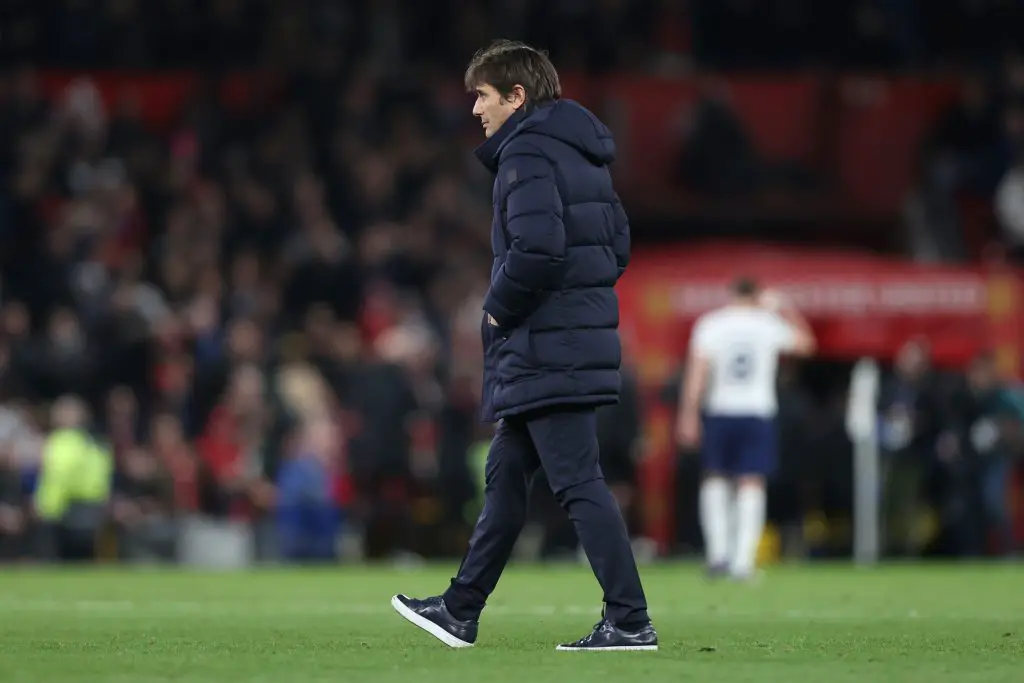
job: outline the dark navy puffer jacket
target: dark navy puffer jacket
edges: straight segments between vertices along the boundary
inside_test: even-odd
[[[610,177],[608,166],[615,158],[615,146],[609,129],[584,107],[572,101],[562,100],[515,113],[475,154],[494,174],[492,240],[494,263],[484,309],[498,324],[494,326],[484,316],[482,332],[485,356],[482,415],[486,422],[549,406],[597,406],[617,402],[620,388],[621,345],[618,333],[619,309],[614,286],[628,264],[630,248],[629,224]]]

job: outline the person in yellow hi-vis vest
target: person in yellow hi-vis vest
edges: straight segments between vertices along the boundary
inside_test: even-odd
[[[96,538],[105,518],[112,485],[113,463],[110,451],[95,440],[86,429],[88,411],[82,400],[73,396],[64,396],[57,400],[51,411],[51,432],[45,444],[38,484],[34,500],[35,512],[45,531],[53,553],[62,561],[88,561],[94,558]]]

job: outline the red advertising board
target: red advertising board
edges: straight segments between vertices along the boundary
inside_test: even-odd
[[[717,244],[637,251],[619,287],[623,336],[647,389],[660,388],[682,360],[688,344],[690,328],[697,316],[727,301],[729,282],[738,275],[749,275],[785,292],[813,323],[823,355],[854,360],[861,357],[890,358],[910,338],[926,337],[940,365],[960,366],[981,350],[996,350],[1005,373],[1017,375],[1021,348],[1022,312],[1019,274],[1010,270],[930,266],[856,253],[776,248],[759,245]],[[671,537],[673,501],[672,487],[675,450],[672,440],[673,416],[654,400],[647,408],[647,448],[643,476],[647,522],[653,538],[665,544]]]
[[[156,128],[163,128],[177,122],[183,109],[200,87],[202,79],[194,72],[147,72],[111,71],[92,73],[52,70],[39,73],[39,86],[47,98],[58,101],[65,97],[69,87],[82,81],[94,85],[107,107],[115,107],[124,102],[130,102],[133,107],[137,107],[143,119]],[[216,80],[216,90],[222,102],[231,108],[240,109],[252,104],[261,104],[263,98],[272,99],[280,89],[280,82],[273,74],[259,73],[232,72]]]

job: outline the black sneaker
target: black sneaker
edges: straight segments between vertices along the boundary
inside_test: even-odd
[[[658,639],[656,631],[651,623],[634,632],[629,632],[618,628],[605,619],[597,624],[589,635],[573,643],[559,645],[555,650],[562,651],[658,651]]]
[[[432,635],[450,647],[455,648],[471,647],[477,638],[478,622],[474,620],[468,621],[460,621],[451,615],[441,597],[432,597],[422,600],[411,598],[401,594],[394,596],[391,601],[393,608],[408,621]]]

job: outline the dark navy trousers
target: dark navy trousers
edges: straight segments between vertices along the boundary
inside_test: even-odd
[[[535,474],[542,466],[557,501],[569,514],[594,573],[604,592],[605,618],[623,628],[639,627],[649,621],[646,600],[622,515],[603,478],[600,466],[595,413],[593,409],[573,410],[560,409],[506,418],[500,421],[488,455],[486,467],[484,505],[458,573],[444,595],[446,606],[459,619],[477,619],[504,570],[526,520],[530,488]]]

